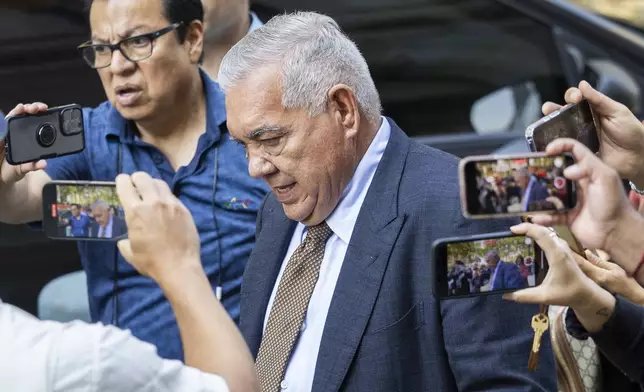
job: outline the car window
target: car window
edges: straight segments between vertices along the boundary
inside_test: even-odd
[[[525,122],[539,118],[541,101],[545,99],[560,99],[565,91],[565,80],[550,27],[494,0],[405,0],[330,0],[326,1],[306,0],[268,0],[268,4],[277,8],[322,10],[333,16],[357,43],[366,57],[382,98],[385,114],[390,116],[410,135],[434,135],[476,131],[481,133],[502,132],[524,127]]]

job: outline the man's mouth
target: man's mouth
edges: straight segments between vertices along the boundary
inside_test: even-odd
[[[135,104],[137,99],[140,97],[142,90],[138,86],[130,85],[124,85],[116,88],[115,90],[116,96],[116,100],[120,106],[131,106]]]
[[[297,183],[293,183],[288,185],[282,186],[277,186],[273,187],[273,190],[278,200],[283,203],[289,201],[294,196],[293,189]]]

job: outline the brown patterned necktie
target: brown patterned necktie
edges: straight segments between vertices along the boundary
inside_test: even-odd
[[[310,298],[318,279],[321,263],[323,259],[326,242],[333,232],[325,222],[308,228],[307,236],[291,256],[288,262],[279,285],[260,346],[256,366],[262,392],[278,392],[292,349],[299,334],[308,306]]]

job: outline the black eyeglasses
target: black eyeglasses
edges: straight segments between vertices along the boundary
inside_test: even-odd
[[[98,69],[107,67],[111,65],[114,50],[120,51],[127,60],[134,62],[142,61],[148,58],[152,55],[154,47],[154,41],[158,38],[180,27],[184,23],[180,22],[171,25],[155,32],[140,35],[127,38],[115,44],[93,44],[89,41],[79,46],[78,49],[83,58],[91,68]]]

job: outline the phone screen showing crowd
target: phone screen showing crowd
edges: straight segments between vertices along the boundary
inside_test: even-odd
[[[541,253],[537,252],[534,242],[531,238],[523,236],[513,236],[511,237],[452,243],[447,244],[447,267],[446,271],[447,291],[447,297],[468,295],[491,292],[506,292],[536,286],[539,274],[546,266]]]
[[[572,163],[572,158],[567,156],[549,157],[540,157],[473,161],[468,163],[468,211],[470,215],[492,215],[503,214],[520,215],[531,212],[556,211],[563,211],[573,208],[576,203],[576,196],[574,192],[574,185],[564,177],[563,172],[566,167]]]

